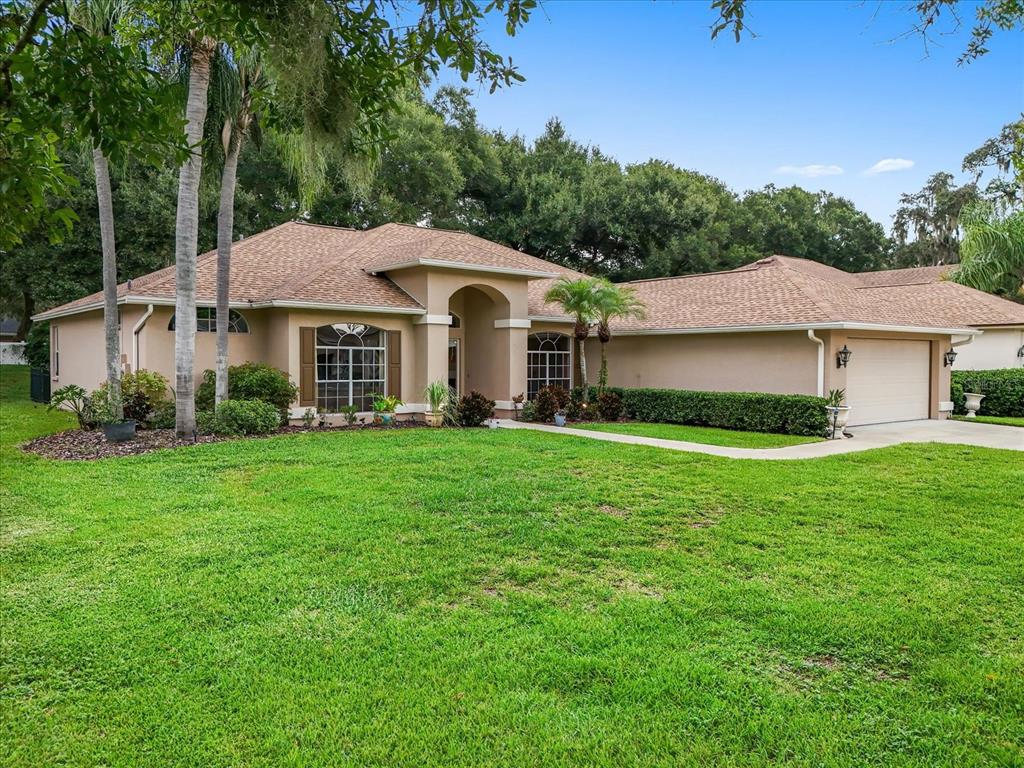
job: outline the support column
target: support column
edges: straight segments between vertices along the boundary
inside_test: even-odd
[[[415,372],[413,379],[413,391],[405,395],[406,402],[412,404],[421,404],[423,400],[423,393],[429,383],[438,380],[447,381],[448,371],[448,328],[451,322],[450,315],[426,315],[416,321],[414,334],[416,347]]]
[[[494,399],[496,400],[496,410],[501,415],[511,415],[513,411],[512,398],[527,391],[527,341],[530,325],[530,320],[506,319],[495,320],[494,334],[503,371],[502,385]]]

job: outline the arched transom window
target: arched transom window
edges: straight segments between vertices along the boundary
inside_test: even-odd
[[[354,404],[359,411],[371,411],[374,394],[386,392],[385,331],[369,325],[343,323],[320,326],[316,332],[317,382],[317,406],[329,413],[339,412],[341,408]]]
[[[527,385],[527,397],[532,400],[542,387],[551,385],[560,386],[568,390],[571,385],[571,340],[568,335],[557,333],[536,333],[528,336]]]
[[[216,308],[210,307],[197,307],[196,313],[197,317],[197,332],[216,332]],[[249,333],[249,328],[247,322],[243,316],[232,308],[229,312],[229,318],[228,333]],[[176,315],[172,315],[168,327],[168,331],[174,331]]]

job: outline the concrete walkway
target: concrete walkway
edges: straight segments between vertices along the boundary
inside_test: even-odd
[[[610,433],[501,419],[501,428],[526,429],[633,445],[642,445],[735,458],[778,460],[805,459],[849,453],[890,446],[902,443],[927,442],[950,443],[1024,451],[1024,428],[947,420],[924,420],[848,428],[854,438],[796,445],[779,448],[758,449],[727,447],[633,435]]]

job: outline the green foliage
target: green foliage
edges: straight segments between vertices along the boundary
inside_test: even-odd
[[[977,415],[1004,417],[1024,417],[1024,368],[1013,369],[1000,369],[952,372],[951,394],[956,414],[966,413],[964,392],[985,394]]]
[[[535,401],[526,401],[521,410],[521,420],[528,422],[540,421],[537,415],[537,406]]]
[[[394,413],[397,408],[404,403],[399,397],[392,395],[376,394],[373,399],[372,408],[375,413]]]
[[[175,403],[171,400],[165,400],[156,404],[150,416],[149,425],[152,429],[171,429],[175,428]]]
[[[354,405],[349,405],[340,407],[338,412],[343,416],[347,425],[351,426],[355,424],[358,418],[358,406]]]
[[[445,404],[456,395],[446,381],[439,380],[430,383],[426,388],[424,394],[428,404],[430,412],[435,413],[442,412]]]
[[[166,377],[156,372],[141,369],[137,371],[123,374],[121,378],[121,395],[123,412],[125,420],[135,420],[141,424],[149,422],[157,406],[166,401],[169,393],[169,386]],[[99,413],[105,413],[112,410],[113,403],[109,403],[107,382],[104,381],[92,394],[93,407]]]
[[[621,417],[623,410],[623,401],[620,395],[614,392],[606,391],[599,395],[597,400],[599,413],[601,418],[606,421],[616,421]]]
[[[960,247],[960,264],[950,278],[956,282],[1013,299],[1024,301],[1024,210],[1012,211],[1003,216],[998,213],[994,206],[986,204],[977,204],[965,210],[963,214],[964,237]]]
[[[260,400],[276,407],[282,419],[286,418],[290,405],[297,398],[298,390],[291,382],[286,373],[264,363],[248,362],[243,364],[229,367],[228,376],[228,396],[230,400]],[[207,369],[203,374],[203,379],[196,391],[196,409],[202,411],[212,411],[215,403],[215,372]]]
[[[257,399],[242,399],[238,400],[226,400],[217,406],[211,428],[215,434],[240,436],[268,434],[279,428],[282,422],[280,412],[273,404]]]
[[[60,409],[69,411],[75,415],[80,428],[86,430],[94,429],[97,425],[98,419],[94,411],[91,400],[86,392],[81,386],[71,384],[60,388],[52,393],[48,410],[52,411]]]
[[[541,387],[533,401],[535,409],[535,420],[541,422],[548,422],[552,420],[556,412],[567,408],[570,401],[570,394],[562,387],[557,385]]]
[[[495,401],[489,399],[477,391],[472,392],[459,398],[454,416],[456,424],[463,427],[478,427],[493,415]]]
[[[830,389],[828,395],[825,400],[826,407],[840,407],[845,399],[846,394],[844,389]]]
[[[894,257],[897,266],[933,265],[956,263],[959,259],[961,218],[963,212],[979,200],[979,190],[973,181],[957,186],[952,173],[938,172],[931,176],[919,192],[901,195],[899,206],[893,218],[893,234],[897,247]]]
[[[33,323],[28,332],[25,342],[25,354],[28,365],[32,368],[49,371],[50,367],[50,323],[45,322]]]
[[[812,396],[733,392],[711,392],[661,389],[623,389],[623,401],[625,412],[630,418],[646,422],[659,422],[717,427],[756,432],[816,436],[825,434],[827,423],[824,398]]]

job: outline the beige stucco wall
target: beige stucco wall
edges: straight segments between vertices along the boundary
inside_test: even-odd
[[[957,347],[958,356],[955,362],[955,368],[962,370],[982,370],[1008,368],[1018,368],[1024,366],[1024,358],[1018,356],[1018,352],[1024,344],[1024,327],[1012,328],[985,328],[983,333],[974,337],[973,342]]]
[[[608,345],[609,384],[613,386],[669,388],[714,391],[743,391],[806,394],[816,394],[817,346],[802,332],[675,334],[640,336],[614,336]],[[588,376],[591,383],[596,383],[600,364],[600,344],[595,337],[586,343]]]
[[[51,339],[51,389],[55,390],[66,385],[74,384],[90,391],[100,385],[106,379],[103,313],[98,310],[51,321],[50,329]],[[122,327],[122,350],[124,330],[124,321]],[[59,366],[54,362],[59,354]]]

